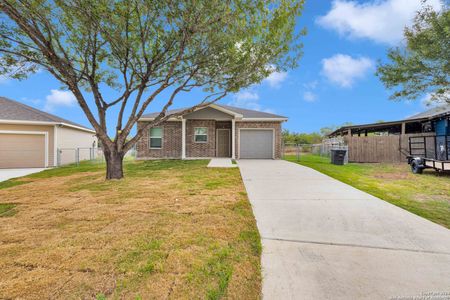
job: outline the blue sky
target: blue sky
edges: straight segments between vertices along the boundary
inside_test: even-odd
[[[423,101],[407,102],[395,102],[388,99],[390,92],[386,90],[374,73],[377,60],[385,61],[387,48],[402,44],[402,28],[410,23],[415,11],[420,7],[420,0],[397,0],[355,1],[339,0],[335,1],[311,0],[306,3],[302,16],[298,20],[298,29],[306,27],[309,33],[303,38],[304,46],[304,54],[297,69],[273,74],[261,83],[223,99],[220,103],[271,112],[289,117],[289,121],[283,127],[296,132],[310,132],[317,131],[322,127],[341,124],[345,122],[360,123],[368,123],[380,120],[392,120],[401,119],[426,109]],[[16,81],[0,78],[0,95],[13,99],[90,127],[87,120],[70,93],[59,90],[62,85],[45,72],[40,72],[23,81]],[[175,102],[174,107],[180,107],[195,104],[197,94],[185,94]],[[114,128],[116,115],[114,111],[108,118],[110,132]],[[160,101],[149,107],[148,111],[156,111],[163,105]],[[430,4],[437,8],[440,0],[429,0]]]

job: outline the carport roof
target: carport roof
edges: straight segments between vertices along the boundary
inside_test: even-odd
[[[13,121],[18,123],[22,122],[27,123],[45,123],[66,125],[67,126],[77,128],[82,130],[93,131],[92,129],[70,121],[45,112],[39,110],[24,104],[4,97],[0,97],[0,121]]]
[[[366,129],[381,130],[387,129],[393,126],[397,126],[403,123],[408,123],[432,120],[450,116],[450,104],[444,104],[414,115],[402,120],[383,122],[365,124],[344,126],[340,128],[327,135],[330,137],[336,136],[351,129],[360,130]]]

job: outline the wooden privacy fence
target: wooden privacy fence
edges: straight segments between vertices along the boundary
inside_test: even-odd
[[[374,163],[380,162],[387,163],[395,163],[406,162],[406,156],[409,152],[409,137],[420,136],[433,136],[434,133],[422,133],[418,134],[393,135],[385,136],[358,136],[344,137],[348,146],[349,162]]]
[[[347,142],[349,150],[349,162],[400,162],[400,153],[399,149],[400,143],[400,136],[377,136],[357,137],[351,136],[353,137],[347,137]]]

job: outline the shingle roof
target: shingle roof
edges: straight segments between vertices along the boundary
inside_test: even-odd
[[[438,106],[430,109],[426,111],[412,116],[407,118],[406,120],[420,119],[425,118],[431,118],[436,117],[441,115],[450,114],[450,104],[443,104],[445,105]]]
[[[253,110],[245,109],[227,105],[217,104],[213,104],[215,105],[223,108],[227,110],[232,111],[243,116],[243,118],[272,118],[276,119],[283,118],[287,118],[283,116],[270,113]],[[157,111],[156,113],[151,113],[145,114],[141,117],[143,118],[153,118],[160,114]],[[180,108],[178,109],[170,110],[165,114],[171,114],[183,111],[183,110],[187,108]]]
[[[83,128],[84,129],[93,131],[92,129],[70,121],[56,116],[39,110],[19,102],[9,99],[0,96],[0,120],[25,121],[49,122],[54,123],[63,123]]]

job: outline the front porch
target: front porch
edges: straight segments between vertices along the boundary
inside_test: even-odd
[[[209,158],[218,157],[236,159],[235,143],[236,131],[235,119],[227,120],[208,120],[183,118],[181,121],[181,159],[202,158]]]

